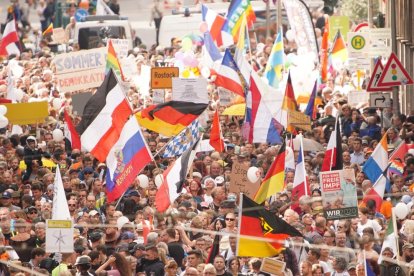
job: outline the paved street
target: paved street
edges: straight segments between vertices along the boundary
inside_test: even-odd
[[[143,42],[149,46],[155,43],[155,30],[153,24],[151,28],[149,25],[150,16],[150,12],[152,1],[148,0],[120,0],[119,2],[121,6],[121,15],[128,17],[131,23],[133,29],[135,29],[137,34],[143,41]],[[10,3],[10,0],[0,0],[0,22],[4,23],[6,16],[7,8]],[[30,17],[32,24],[39,25],[38,16],[33,8]],[[24,0],[20,0],[21,3]]]

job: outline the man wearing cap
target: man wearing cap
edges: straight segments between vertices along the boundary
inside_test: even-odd
[[[7,190],[2,193],[1,202],[2,207],[8,208],[10,212],[11,211],[14,211],[21,210],[21,208],[12,204],[12,193]]]
[[[91,260],[89,256],[85,255],[78,257],[75,264],[77,271],[76,276],[93,276],[93,274],[89,272],[89,271],[91,267]]]
[[[405,274],[403,270],[400,266],[390,260],[394,258],[394,254],[393,250],[389,247],[386,247],[382,252],[382,255],[383,259],[380,265],[380,275],[395,275],[397,276],[408,275],[410,274]]]
[[[142,261],[145,256],[145,247],[142,243],[138,243],[134,245],[133,249],[130,250],[130,254],[136,258],[136,262],[137,262],[136,266],[135,271],[139,271],[137,270],[141,265]]]
[[[414,258],[414,245],[411,243],[406,242],[402,247],[402,256],[400,256],[399,260],[403,262],[410,263]],[[402,267],[405,273],[405,275],[409,275],[409,267],[405,266]]]

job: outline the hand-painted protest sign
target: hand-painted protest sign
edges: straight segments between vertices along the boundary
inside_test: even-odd
[[[322,187],[322,198],[324,211],[324,215],[327,220],[345,219],[358,217],[358,208],[355,175],[352,169],[323,172],[320,173],[320,180]]]
[[[234,162],[232,167],[232,171],[230,177],[230,185],[229,192],[232,193],[238,194],[243,193],[248,196],[248,197],[253,198],[258,189],[260,185],[260,180],[255,183],[251,183],[248,179],[247,176],[247,172],[249,168],[249,165],[243,163],[235,162]]]
[[[100,86],[104,80],[106,63],[106,48],[96,48],[98,49],[85,50],[57,55],[53,60],[56,68],[56,75],[59,87],[61,92],[72,92]]]
[[[274,275],[284,275],[285,267],[286,267],[286,263],[282,261],[271,258],[264,258],[261,266],[260,271]]]
[[[288,113],[288,123],[296,127],[304,130],[311,131],[311,124],[310,117],[300,112],[289,110]]]
[[[128,56],[129,44],[129,40],[127,39],[109,39],[111,40],[116,53],[118,59],[122,59],[127,57]]]

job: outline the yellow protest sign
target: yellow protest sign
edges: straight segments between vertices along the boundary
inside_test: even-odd
[[[177,67],[154,67],[152,68],[151,69],[151,88],[154,89],[168,89],[172,88],[172,78],[178,78],[179,76],[179,68]]]
[[[48,102],[33,102],[31,103],[20,103],[4,104],[7,108],[7,112],[4,116],[8,118],[10,124],[21,125],[30,124],[43,123],[48,116]]]
[[[288,110],[288,124],[290,124],[296,127],[307,131],[311,131],[311,124],[310,117],[300,112]]]

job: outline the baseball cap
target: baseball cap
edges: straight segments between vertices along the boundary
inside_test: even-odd
[[[102,238],[102,234],[99,232],[93,232],[89,235],[89,239],[93,242],[96,242],[100,240]]]
[[[137,190],[133,190],[131,191],[126,195],[130,197],[132,196],[135,196],[140,197],[141,196],[139,192]]]
[[[197,172],[193,172],[192,176],[195,177],[200,178],[201,180],[202,176],[201,173]]]
[[[3,191],[2,198],[5,199],[11,199],[12,197],[11,193],[6,191],[4,193]]]
[[[134,237],[135,237],[133,233],[129,231],[125,231],[127,232],[122,233],[120,238],[122,239],[120,240],[134,239]]]
[[[218,185],[222,185],[225,181],[223,177],[221,176],[217,176],[215,179],[215,183]]]
[[[405,243],[402,247],[403,251],[405,249],[410,249],[414,248],[414,245],[411,243]]]
[[[99,211],[93,210],[89,212],[89,216],[94,216],[100,213],[97,212]]]

